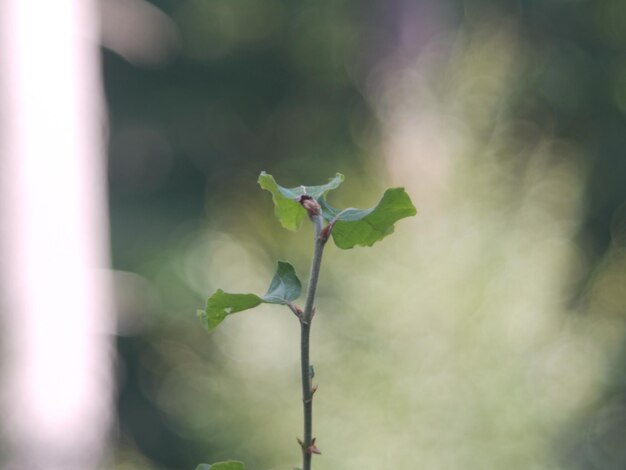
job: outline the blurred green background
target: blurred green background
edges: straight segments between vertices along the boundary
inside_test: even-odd
[[[192,469],[198,463],[230,458],[245,461],[250,470],[291,470],[301,460],[295,437],[301,434],[298,325],[289,311],[272,305],[231,317],[211,336],[202,329],[194,313],[217,287],[233,292],[264,292],[277,259],[291,260],[305,280],[311,251],[311,232],[285,233],[274,218],[271,198],[255,184],[259,171],[266,170],[287,186],[322,183],[337,171],[346,174],[346,183],[330,197],[335,206],[371,207],[387,186],[405,186],[418,209],[418,217],[398,222],[395,234],[372,247],[343,251],[329,245],[323,268],[312,345],[317,384],[314,431],[323,455],[313,461],[316,469],[626,469],[626,163],[626,3],[619,0],[464,1],[456,0],[321,1],[153,0],[153,4],[172,19],[178,34],[177,49],[159,64],[134,63],[104,49],[103,66],[110,121],[109,178],[112,249],[119,312],[118,359],[118,427],[108,464],[115,469]]]

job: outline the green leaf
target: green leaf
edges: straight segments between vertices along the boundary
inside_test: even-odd
[[[219,289],[208,299],[205,311],[199,310],[198,315],[207,329],[210,331],[217,327],[228,315],[256,307],[262,303],[285,304],[297,299],[301,293],[301,283],[292,265],[286,262],[279,261],[276,272],[265,295],[261,297],[255,294],[231,294]]]
[[[284,228],[294,231],[299,228],[303,220],[307,215],[306,211],[297,200],[300,196],[306,194],[318,200],[324,196],[329,191],[335,189],[340,186],[344,179],[343,175],[338,172],[334,178],[331,178],[327,184],[318,186],[302,186],[291,188],[286,188],[278,185],[272,176],[263,171],[259,176],[258,182],[262,189],[268,190],[272,194],[272,198],[275,208],[275,214]]]
[[[301,283],[296,273],[294,268],[290,263],[279,261],[277,269],[266,294],[262,298],[263,302],[277,304],[285,304],[299,298],[301,291]]]
[[[264,301],[256,294],[233,294],[227,293],[219,289],[208,299],[205,311],[198,311],[198,315],[201,319],[209,331],[218,326],[224,319],[228,315],[256,307]]]
[[[197,466],[195,470],[209,470],[211,469],[211,465],[204,463],[202,463]]]
[[[335,243],[340,249],[349,249],[355,246],[370,246],[393,232],[395,222],[403,218],[416,215],[416,210],[404,188],[392,188],[386,190],[383,196],[377,205],[371,208],[362,210],[351,208],[341,211],[330,206],[324,199],[319,200],[323,210],[324,217],[328,220],[337,219],[332,232],[332,236]]]

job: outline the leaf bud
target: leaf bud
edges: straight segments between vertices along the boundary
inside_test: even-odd
[[[320,216],[321,210],[321,206],[314,198],[306,194],[298,197],[297,202],[301,204],[305,209],[310,217]]]

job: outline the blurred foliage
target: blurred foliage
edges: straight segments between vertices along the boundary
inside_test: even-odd
[[[295,437],[300,432],[297,321],[271,305],[230,322],[210,337],[193,315],[215,288],[228,285],[241,292],[264,292],[276,259],[290,259],[301,274],[308,271],[309,232],[283,232],[273,218],[271,200],[255,185],[258,172],[267,169],[288,185],[319,182],[338,171],[348,176],[335,204],[369,207],[386,184],[404,185],[420,211],[394,238],[355,253],[329,248],[323,272],[312,353],[320,386],[315,412],[316,433],[324,455],[315,462],[319,469],[415,468],[417,460],[423,468],[618,469],[626,467],[622,443],[626,433],[625,335],[626,145],[626,8],[620,0],[423,1],[249,2],[226,0],[154,0],[154,4],[170,16],[180,31],[180,51],[170,62],[151,68],[130,64],[108,51],[102,52],[110,120],[109,173],[113,255],[120,313],[119,360],[119,431],[111,469],[190,469],[200,461],[241,460],[251,469],[291,469],[299,457]]]

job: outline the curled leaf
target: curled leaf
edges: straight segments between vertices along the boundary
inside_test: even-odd
[[[228,315],[256,307],[262,303],[281,304],[288,304],[299,297],[301,293],[301,283],[292,265],[286,262],[279,261],[275,274],[265,295],[261,297],[255,294],[248,293],[244,294],[231,294],[219,289],[208,299],[205,310],[198,310],[198,316],[209,331],[217,327]]]
[[[285,304],[299,298],[302,289],[300,280],[298,278],[294,268],[290,263],[279,261],[278,266],[267,292],[262,298],[263,302],[279,304]]]
[[[368,209],[356,209],[350,208],[341,211],[330,206],[324,198],[320,200],[325,218],[330,221],[334,221],[332,236],[335,243],[340,249],[348,249],[358,245],[363,246],[370,246],[393,232],[395,222],[403,218],[416,215],[416,210],[404,188],[392,188],[386,190],[378,204]]]
[[[318,200],[327,194],[331,190],[338,188],[344,179],[343,175],[338,172],[334,178],[329,179],[328,183],[324,185],[314,186],[300,186],[292,188],[286,188],[278,185],[273,177],[265,172],[261,172],[259,176],[258,182],[261,187],[271,193],[275,208],[275,214],[284,228],[294,231],[300,227],[302,220],[306,217],[307,212],[298,201],[301,196],[307,195],[316,200]]]

